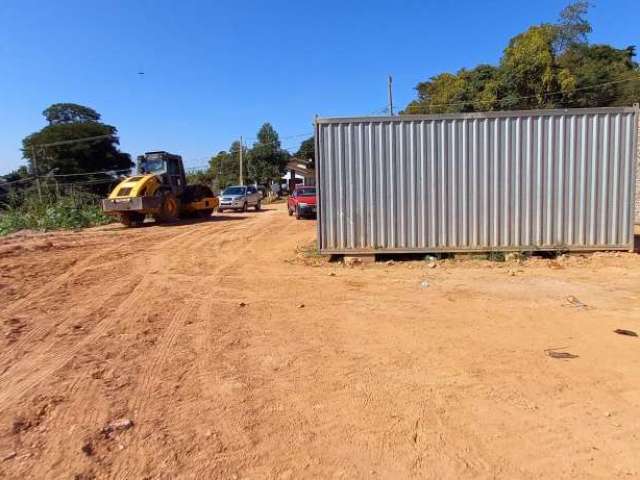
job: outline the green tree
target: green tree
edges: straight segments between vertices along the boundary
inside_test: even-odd
[[[277,133],[270,123],[264,123],[257,133],[257,140],[254,144],[248,155],[248,163],[247,167],[248,175],[254,182],[264,185],[269,185],[270,181],[278,178],[283,175],[286,165],[291,155],[282,149],[279,138]]]
[[[429,81],[419,83],[416,88],[418,95],[417,101],[410,103],[405,112],[414,114],[423,113],[441,113],[448,112],[463,111],[465,87],[465,80],[458,75],[450,73],[443,73],[433,77]]]
[[[563,9],[557,24],[545,24],[534,26],[511,39],[503,54],[498,67],[487,65],[480,65],[472,69],[462,69],[455,73],[442,73],[416,85],[417,96],[402,113],[437,113],[540,108],[591,107],[629,105],[640,101],[640,71],[634,59],[635,48],[617,49],[608,45],[588,45],[588,35],[592,29],[587,19],[589,1],[577,0]]]
[[[586,45],[588,40],[588,36],[592,31],[592,26],[586,18],[590,4],[587,0],[580,0],[572,2],[561,11],[559,21],[556,27],[556,33],[554,41],[554,46],[557,52],[561,52],[570,47],[577,45]]]
[[[469,112],[472,111],[487,111],[494,110],[497,106],[497,100],[500,88],[500,73],[499,69],[490,65],[482,64],[470,70],[463,69],[459,72],[459,76],[464,80],[465,84],[464,98],[466,102],[461,111]]]
[[[429,81],[419,83],[416,88],[418,92],[418,99],[410,103],[404,113],[420,114],[425,113],[468,112],[482,110],[492,110],[496,107],[499,85],[498,81],[499,75],[499,69],[490,65],[480,65],[471,70],[461,69],[457,74],[445,73],[432,77]]]
[[[571,78],[568,72],[560,72],[556,62],[553,46],[557,29],[550,25],[532,26],[525,32],[513,38],[506,49],[501,61],[501,83],[506,95],[500,100],[500,106],[505,109],[550,108],[555,106],[555,98],[553,94],[562,88],[571,89]]]
[[[188,172],[186,175],[186,180],[188,185],[197,184],[202,184],[210,186],[214,184],[216,178],[214,174],[209,171],[209,169],[204,170],[200,170]]]
[[[303,141],[295,155],[298,159],[310,161],[309,166],[313,169],[315,165],[315,137],[311,135],[311,137]]]
[[[575,44],[568,48],[558,59],[558,63],[566,70],[570,71],[575,80],[575,86],[574,91],[567,92],[562,98],[562,107],[581,107],[604,106],[629,105],[640,101],[640,72],[637,64],[633,60],[635,52],[634,48],[616,49],[608,45],[597,45]]]
[[[219,189],[223,189],[230,185],[238,184],[239,180],[239,162],[240,142],[235,140],[231,145],[228,151],[220,151],[210,159],[208,172],[212,175]],[[248,155],[248,149],[243,146],[243,159],[246,159]]]
[[[73,105],[67,108],[68,104],[55,104],[42,113],[50,124],[23,139],[22,155],[28,162],[31,173],[44,174],[55,170],[57,174],[82,173],[109,170],[125,170],[134,166],[129,155],[118,150],[119,141],[116,127],[98,122],[100,116],[90,108]],[[105,137],[87,141],[75,141],[92,137]],[[37,172],[34,160],[34,152],[37,157]],[[65,143],[51,146],[42,146],[61,142]]]
[[[63,123],[92,122],[98,122],[101,117],[94,109],[80,105],[71,103],[60,103],[52,105],[42,112],[50,126]]]

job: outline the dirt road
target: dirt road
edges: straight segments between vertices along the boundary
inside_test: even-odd
[[[16,236],[0,242],[0,478],[64,479],[287,478],[633,478],[640,475],[640,339],[612,333],[616,327],[640,331],[640,258],[623,252],[509,264],[477,260],[439,262],[433,269],[424,262],[379,263],[351,269],[304,253],[316,234],[314,221],[294,221],[279,204],[262,212],[219,216],[211,221],[125,230],[116,225],[82,232]],[[569,359],[550,358],[545,349],[578,355]]]

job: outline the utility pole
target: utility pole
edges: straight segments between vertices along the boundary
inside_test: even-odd
[[[240,136],[239,157],[239,183],[241,186],[244,185],[243,180],[243,141],[242,136]]]
[[[394,116],[393,107],[392,84],[392,77],[393,76],[389,75],[388,80],[388,100],[390,116]]]

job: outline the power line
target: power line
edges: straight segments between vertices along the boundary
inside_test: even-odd
[[[314,134],[314,132],[307,132],[303,133],[279,137],[278,141],[291,139],[303,137],[308,136],[310,136]],[[259,139],[256,137],[249,137],[245,139],[247,143],[252,142]]]
[[[40,175],[39,177],[42,178],[57,177],[55,178],[61,177],[84,176],[88,175],[105,174],[111,174],[124,173],[131,172],[131,168],[126,169],[114,170],[107,170],[90,172],[63,174]]]
[[[292,149],[298,147],[295,144],[291,145],[282,145],[281,139],[282,140],[314,135],[314,132],[307,132],[299,134],[283,137],[279,137],[279,139],[275,141],[264,143],[254,142],[254,146],[260,146],[279,145],[281,149],[286,150]],[[240,149],[236,149],[222,150],[217,153],[235,154],[240,152]],[[243,152],[251,149],[245,143]],[[185,167],[188,169],[193,169],[197,167]],[[213,154],[211,158],[215,157],[218,154]],[[257,140],[256,138],[251,140]]]
[[[64,178],[78,176],[83,176],[101,174],[105,174],[126,173],[131,171],[131,169],[121,170],[110,170],[90,172],[83,173],[63,174],[39,175],[16,180],[12,181],[4,181],[0,182],[1,186],[25,182],[33,181],[39,179]],[[97,180],[104,181],[116,181],[118,178],[113,178],[109,179],[96,179],[86,180],[89,181]]]
[[[35,180],[36,177],[28,177],[20,179],[11,181],[4,181],[0,182],[0,186],[9,185],[17,183],[28,182],[26,181],[31,181]]]
[[[64,141],[55,142],[46,144],[36,144],[30,146],[32,147],[49,147],[63,145],[76,143],[96,140],[108,138],[113,138],[113,135],[98,135],[100,136],[87,137],[83,138]]]
[[[9,182],[1,182],[0,185],[6,185],[28,181],[32,181],[40,178],[44,179],[49,178],[63,178],[81,176],[104,174],[116,174],[131,173],[131,168],[126,169],[112,170],[105,170],[89,172],[62,174],[36,175],[32,177],[17,180]],[[33,145],[33,147],[48,147],[74,143],[85,141],[91,141],[111,137],[111,135],[101,135],[103,136],[88,137],[80,139],[43,144]],[[295,148],[295,145],[286,146],[282,146],[280,140],[284,140],[298,138],[313,135],[313,132],[302,133],[281,137],[276,141],[265,143],[258,143],[258,145],[274,145],[280,143],[280,147],[285,150]],[[209,168],[209,164],[203,164],[194,166],[185,167],[185,171],[195,171]],[[232,154],[239,153],[239,149],[227,150],[226,153]],[[209,157],[203,157],[199,160],[203,160]]]
[[[118,179],[95,179],[97,180],[92,180],[73,182],[67,182],[57,184],[60,186],[72,186],[93,185],[111,183],[119,182],[118,181]]]
[[[116,178],[111,178],[109,179],[98,179],[82,180],[74,182],[64,182],[60,183],[56,182],[59,186],[84,185],[92,185],[97,184],[112,183],[120,181]],[[38,177],[32,177],[9,182],[1,182],[0,186],[4,186],[27,181],[33,181]],[[46,179],[50,179],[53,177],[40,177]]]
[[[276,141],[264,143],[254,142],[254,146],[262,146],[275,145],[279,144],[281,149],[286,150],[292,149],[297,147],[297,144],[289,145],[282,145],[282,140],[298,138],[308,136],[312,136],[315,132],[305,132],[302,133],[281,137]],[[233,148],[228,150],[222,150],[208,157],[201,157],[195,160],[199,161],[215,157],[218,153],[233,154],[237,154],[241,150],[237,148]],[[201,167],[201,165],[194,166],[185,166],[185,170],[193,170]],[[244,139],[243,152],[250,150],[250,148],[246,145],[248,139]],[[257,140],[257,138],[249,138],[248,140]],[[204,166],[203,167],[208,169],[208,165]]]

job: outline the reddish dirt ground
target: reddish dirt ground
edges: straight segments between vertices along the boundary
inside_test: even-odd
[[[617,328],[640,331],[640,256],[628,253],[607,253],[501,263],[484,260],[442,260],[433,268],[423,261],[382,262],[350,268],[315,256],[309,247],[315,237],[315,222],[288,218],[283,205],[269,205],[263,212],[219,215],[208,221],[128,229],[115,225],[79,232],[13,235],[0,243],[0,478],[41,479],[99,479],[488,478],[632,478],[640,475],[640,338],[615,334]],[[576,358],[550,358],[549,349],[575,354]]]

